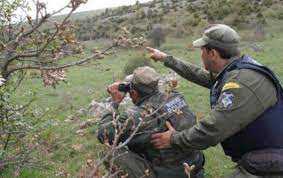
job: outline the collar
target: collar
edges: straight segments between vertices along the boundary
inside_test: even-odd
[[[158,93],[160,92],[158,91],[156,91],[143,97],[135,104],[136,106],[140,106],[147,100]]]
[[[237,57],[233,57],[228,60],[229,62],[216,76],[215,78],[216,80],[221,76],[224,71],[226,71],[226,69],[230,67],[236,60],[239,60],[243,58],[243,56],[240,57],[236,56]]]

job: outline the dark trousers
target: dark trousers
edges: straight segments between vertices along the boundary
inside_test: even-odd
[[[148,161],[137,154],[130,151],[128,151],[122,150],[124,151],[119,151],[119,155],[115,157],[114,165],[115,164],[123,173],[120,175],[126,175],[130,178],[186,178],[189,177],[185,174],[183,166],[181,164],[179,167],[175,167],[159,166],[161,167],[154,166]],[[192,172],[191,178],[203,178],[204,176],[204,170],[202,169],[196,173]],[[120,176],[115,176],[118,177]]]
[[[238,166],[232,174],[226,177],[227,178],[283,178],[283,174],[282,176],[257,176],[253,175],[248,172],[243,168],[240,166]]]

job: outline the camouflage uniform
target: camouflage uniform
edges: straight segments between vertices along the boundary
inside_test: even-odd
[[[139,90],[148,91],[144,97],[140,99],[136,106],[120,113],[119,121],[122,125],[129,118],[131,118],[130,122],[128,126],[120,140],[121,143],[126,140],[140,122],[143,122],[135,135],[127,145],[127,149],[117,151],[122,155],[116,159],[115,164],[127,172],[130,178],[148,177],[169,178],[183,178],[187,177],[184,172],[183,163],[185,162],[196,166],[196,171],[192,173],[192,177],[198,178],[203,176],[203,172],[202,167],[204,163],[204,159],[203,154],[199,151],[194,150],[189,151],[185,151],[181,149],[172,149],[156,150],[150,142],[152,133],[161,132],[166,130],[165,122],[169,121],[174,127],[178,131],[184,130],[189,128],[196,124],[196,119],[194,115],[190,110],[182,95],[176,92],[165,94],[158,91],[157,86],[158,79],[153,77],[155,74],[147,68],[139,68],[135,71],[142,71],[134,73],[132,82],[139,87]],[[113,137],[114,129],[108,126],[103,125],[112,120],[112,112],[107,112],[102,119],[102,124],[100,127],[100,134],[106,129],[110,138]],[[150,91],[148,90],[150,85],[154,90]],[[120,153],[126,150],[126,153]],[[98,137],[102,141],[101,136]],[[153,112],[155,114],[149,114]]]
[[[219,99],[208,115],[202,119],[192,128],[172,134],[171,141],[173,148],[184,149],[191,149],[202,150],[207,148],[210,146],[214,146],[244,129],[258,117],[268,109],[277,103],[277,95],[275,86],[267,77],[256,71],[247,69],[241,69],[228,72],[223,83]],[[193,82],[199,85],[210,89],[215,83],[216,76],[201,68],[190,63],[182,61],[172,56],[168,56],[164,61],[164,65],[174,70],[180,75],[188,80]],[[203,46],[209,42],[212,43],[221,38],[231,43],[234,41],[238,42],[238,37],[233,30],[230,34],[226,27],[212,32],[215,38],[214,41],[205,36],[199,40],[195,41],[194,45],[199,47]],[[227,177],[234,178],[256,178],[261,176],[255,176],[249,173],[239,165],[233,174]],[[227,66],[237,59],[238,58],[231,58]],[[229,92],[233,97],[227,99],[227,92]],[[266,176],[272,178],[277,176]],[[225,31],[228,32],[228,37]]]

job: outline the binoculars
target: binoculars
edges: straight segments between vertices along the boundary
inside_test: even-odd
[[[132,87],[131,83],[127,84],[123,83],[121,84],[119,84],[118,89],[120,92],[124,92],[125,93],[129,92],[132,88]]]

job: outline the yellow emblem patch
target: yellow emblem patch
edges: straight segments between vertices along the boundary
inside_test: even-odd
[[[236,89],[240,88],[240,85],[234,82],[230,82],[226,84],[225,84],[222,90],[223,91],[230,89]]]

